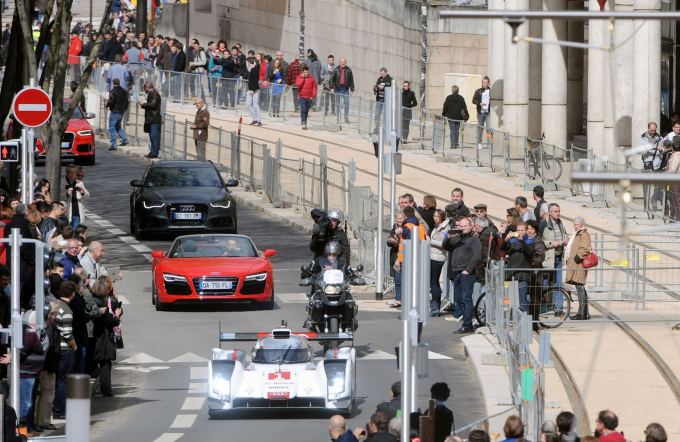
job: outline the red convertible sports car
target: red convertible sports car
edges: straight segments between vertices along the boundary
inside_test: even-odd
[[[181,303],[246,301],[255,302],[265,309],[272,309],[274,304],[273,270],[270,260],[278,252],[270,249],[259,251],[249,237],[241,235],[221,234],[207,234],[203,235],[187,235],[176,238],[167,254],[157,250],[152,252],[152,302],[158,311],[164,310],[168,305]]]

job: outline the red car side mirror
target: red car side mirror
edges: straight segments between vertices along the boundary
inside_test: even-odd
[[[268,249],[264,250],[264,256],[268,258],[273,257],[277,255],[277,251],[273,249]]]
[[[151,253],[152,258],[159,259],[161,259],[165,257],[165,253],[163,251],[157,250],[153,250]]]

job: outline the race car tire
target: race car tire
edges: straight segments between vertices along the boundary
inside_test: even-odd
[[[339,331],[339,319],[336,317],[332,317],[330,318],[329,319],[329,333],[338,333]]]
[[[94,155],[87,157],[82,160],[83,165],[88,166],[94,166],[95,164],[95,155]]]
[[[155,310],[158,311],[166,311],[167,309],[167,304],[160,302],[157,291],[154,295],[154,302]]]

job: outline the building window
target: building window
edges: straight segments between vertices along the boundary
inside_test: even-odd
[[[208,13],[212,13],[212,0],[193,0],[193,1],[195,5],[195,11],[203,12]]]

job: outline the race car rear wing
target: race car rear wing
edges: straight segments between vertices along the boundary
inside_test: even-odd
[[[230,332],[222,332],[220,322],[218,335],[220,344],[223,342],[248,342],[257,341],[265,337],[270,336],[276,339],[289,339],[291,335],[304,336],[310,341],[316,342],[333,341],[342,342],[353,341],[353,334],[349,332],[335,333],[294,332],[287,328],[283,327],[275,329],[270,332],[255,332],[257,333],[243,332],[238,333]]]

